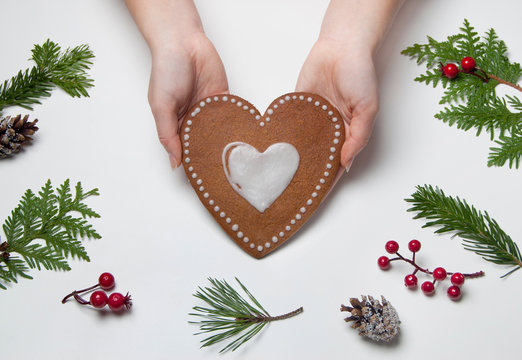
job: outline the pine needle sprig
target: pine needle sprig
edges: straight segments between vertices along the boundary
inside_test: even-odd
[[[522,143],[520,136],[522,132],[522,108],[512,105],[520,102],[519,98],[507,96],[503,99],[496,94],[497,85],[503,84],[519,91],[522,89],[517,83],[522,74],[522,68],[519,63],[509,61],[507,54],[508,49],[504,41],[500,40],[494,29],[490,29],[481,38],[466,19],[458,34],[449,36],[446,41],[438,41],[429,36],[426,44],[415,44],[403,50],[402,54],[416,60],[417,64],[426,64],[426,71],[413,80],[435,87],[439,84],[445,89],[439,103],[447,106],[434,116],[449,125],[465,131],[475,128],[477,137],[485,129],[498,146],[490,148],[488,166],[502,166],[507,163],[510,167],[519,167]],[[464,57],[473,57],[478,68],[470,73],[461,71],[455,79],[449,79],[441,73],[441,64],[454,63],[459,64]]]
[[[87,197],[99,195],[98,189],[93,189],[85,192],[79,181],[75,187],[74,198],[71,191],[69,179],[55,190],[49,179],[37,194],[29,189],[23,195],[18,206],[11,213],[2,225],[5,236],[5,241],[0,243],[0,288],[6,289],[4,283],[11,282],[17,282],[18,277],[32,279],[28,273],[29,269],[39,269],[69,271],[70,267],[67,261],[68,258],[91,261],[80,239],[97,239],[102,238],[88,221],[89,218],[97,218],[101,216],[83,202]]]
[[[416,186],[416,192],[404,201],[414,204],[408,211],[417,213],[413,219],[419,219],[423,218],[428,220],[423,227],[438,227],[435,233],[451,233],[461,238],[465,249],[474,252],[487,261],[506,266],[514,266],[514,268],[502,277],[506,277],[522,267],[522,255],[516,243],[504,232],[496,221],[486,212],[482,212],[458,197],[447,196],[440,188],[429,185]]]
[[[7,106],[18,106],[32,111],[32,105],[40,104],[40,99],[51,96],[52,90],[56,87],[63,89],[66,93],[73,97],[89,96],[87,89],[93,86],[93,80],[89,78],[87,72],[90,68],[94,55],[87,44],[81,45],[61,51],[61,47],[49,39],[41,45],[34,45],[31,59],[35,64],[31,69],[21,70],[16,75],[0,84],[0,113]]]
[[[270,322],[290,318],[302,312],[303,307],[283,315],[272,317],[240,281],[236,277],[236,280],[249,300],[244,299],[237,291],[224,280],[209,278],[212,287],[200,287],[194,296],[206,303],[208,307],[200,306],[192,307],[195,312],[188,315],[203,318],[199,321],[191,321],[190,323],[199,325],[200,331],[194,335],[207,334],[213,334],[201,340],[203,348],[225,340],[232,340],[219,352],[234,351],[256,335]]]

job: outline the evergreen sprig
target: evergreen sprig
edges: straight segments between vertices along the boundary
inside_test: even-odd
[[[451,232],[462,239],[464,248],[479,255],[485,260],[502,265],[515,267],[502,277],[506,277],[522,267],[522,256],[516,243],[505,233],[494,219],[486,212],[482,212],[458,197],[447,196],[440,188],[429,185],[416,186],[416,192],[409,198],[404,200],[414,205],[408,211],[417,213],[413,219],[424,218],[428,220],[423,227],[439,227],[434,233],[446,233]]]
[[[303,311],[302,307],[294,311],[283,315],[272,317],[261,305],[240,281],[236,277],[236,280],[242,289],[247,295],[251,302],[245,299],[231,286],[224,280],[220,280],[209,278],[212,287],[200,287],[194,296],[199,299],[207,303],[208,307],[196,306],[192,309],[197,312],[188,314],[194,316],[201,317],[202,320],[190,323],[199,325],[201,331],[194,335],[211,333],[212,335],[202,340],[202,347],[206,347],[225,340],[232,340],[219,353],[235,350],[258,334],[269,322],[286,319],[296,315]]]
[[[67,257],[90,261],[86,251],[79,239],[97,239],[102,238],[86,219],[101,217],[83,202],[87,197],[99,195],[98,189],[93,189],[85,192],[79,181],[75,186],[73,195],[70,186],[69,179],[54,190],[49,179],[37,194],[29,189],[23,195],[19,204],[5,221],[3,225],[5,241],[0,243],[0,288],[6,289],[5,283],[10,282],[16,283],[18,277],[33,279],[28,273],[29,269],[70,270]]]
[[[49,97],[54,87],[59,87],[73,97],[89,96],[87,89],[93,86],[93,80],[89,78],[87,72],[92,64],[93,54],[88,45],[81,45],[61,51],[61,47],[49,39],[41,45],[35,45],[32,51],[31,59],[35,64],[31,69],[21,70],[16,75],[0,84],[0,113],[7,106],[18,106],[32,110],[32,105],[39,104],[41,98]]]
[[[488,31],[481,38],[467,20],[465,20],[458,34],[449,36],[446,41],[438,41],[428,36],[427,44],[416,44],[403,50],[403,54],[415,59],[419,65],[425,62],[427,71],[416,77],[415,81],[436,86],[440,83],[445,90],[439,103],[447,106],[434,117],[465,131],[475,128],[477,137],[483,130],[488,132],[497,145],[491,148],[487,166],[502,166],[507,163],[511,167],[519,167],[522,150],[522,111],[519,98],[513,97],[500,98],[496,93],[496,88],[500,83],[522,91],[517,82],[522,74],[522,69],[519,63],[508,61],[506,43],[499,39],[494,29]],[[473,57],[480,70],[470,73],[460,72],[456,78],[450,79],[442,75],[441,64],[458,63],[467,56]]]

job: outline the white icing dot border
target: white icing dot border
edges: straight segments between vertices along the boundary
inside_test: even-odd
[[[201,111],[203,107],[214,102],[230,102],[251,115],[258,123],[259,127],[264,127],[270,124],[271,117],[280,106],[288,102],[295,101],[306,102],[325,111],[333,125],[332,142],[335,146],[331,146],[328,152],[328,156],[325,167],[325,171],[322,175],[327,177],[332,166],[330,162],[335,159],[334,154],[338,150],[341,125],[339,123],[334,111],[321,99],[315,99],[307,95],[296,93],[291,93],[280,97],[274,100],[263,116],[258,113],[257,109],[250,104],[246,103],[232,95],[211,96],[201,101],[195,109],[190,113],[190,117],[185,123],[184,134],[184,146],[187,148],[190,144],[190,128],[193,124],[194,120]],[[235,234],[235,236],[251,249],[256,249],[260,252],[270,248],[272,243],[277,244],[279,240],[284,238],[293,228],[289,225],[294,225],[301,220],[308,208],[315,203],[311,200],[319,195],[316,193],[323,189],[321,185],[325,183],[324,178],[319,178],[311,189],[310,195],[304,203],[296,206],[296,214],[282,230],[268,239],[263,240],[258,244],[251,240],[227,214],[223,211],[219,212],[220,208],[210,196],[207,191],[202,195],[215,212],[219,214],[220,218],[226,218],[226,223]],[[191,174],[192,181],[199,186],[203,181],[195,172],[194,166],[189,166],[188,170]],[[190,158],[185,156],[184,161],[187,165],[190,162]],[[189,151],[186,148],[183,154],[188,155]],[[198,188],[202,193],[204,189],[202,186]]]

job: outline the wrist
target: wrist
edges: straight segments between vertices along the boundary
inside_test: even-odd
[[[174,52],[191,54],[193,50],[202,39],[206,39],[206,36],[202,29],[195,28],[190,30],[185,28],[182,32],[171,31],[155,38],[154,40],[148,43],[153,57],[162,56],[167,53],[172,53]]]
[[[130,11],[146,41],[152,53],[156,53],[161,52],[165,49],[182,48],[187,44],[192,35],[200,34],[204,33],[201,21],[193,0],[177,0],[173,1],[157,0],[125,0]]]
[[[363,61],[373,63],[374,48],[367,43],[355,37],[340,37],[329,34],[321,34],[314,45],[314,47],[325,54],[329,54],[330,57],[346,59],[351,59],[355,61]]]
[[[319,38],[328,40],[352,49],[361,48],[365,53],[375,54],[403,0],[331,0],[327,10],[322,24]]]

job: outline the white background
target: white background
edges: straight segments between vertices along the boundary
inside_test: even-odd
[[[454,33],[467,17],[481,34],[493,26],[509,46],[511,59],[522,61],[519,18],[522,8],[520,1],[406,1],[376,59],[382,105],[371,142],[314,217],[288,245],[259,261],[249,257],[228,238],[199,202],[182,171],[172,171],[157,138],[146,96],[150,69],[150,53],[122,1],[2,1],[0,76],[2,80],[31,65],[28,60],[32,46],[49,38],[66,47],[87,42],[97,56],[91,74],[96,81],[89,98],[73,99],[57,90],[30,114],[40,120],[34,144],[15,158],[0,161],[0,219],[5,219],[28,187],[36,191],[50,178],[56,186],[68,178],[82,183],[86,189],[98,187],[102,195],[87,202],[103,216],[93,222],[104,238],[84,243],[92,262],[71,261],[72,272],[31,271],[34,280],[23,280],[0,292],[0,351],[2,359],[118,358],[135,359],[217,359],[220,346],[200,350],[196,327],[188,324],[191,307],[202,304],[191,295],[210,276],[230,280],[237,275],[271,313],[277,315],[304,305],[303,315],[267,326],[261,335],[226,358],[234,359],[358,359],[512,358],[519,352],[522,291],[522,271],[502,280],[498,278],[509,269],[486,262],[461,246],[459,239],[434,235],[432,229],[421,229],[422,221],[412,220],[405,200],[420,183],[438,185],[449,195],[458,195],[490,213],[521,247],[520,211],[522,170],[486,167],[489,136],[463,132],[432,118],[439,110],[440,90],[412,81],[424,69],[399,53],[406,47],[426,40],[426,34],[441,40]],[[231,91],[264,109],[275,97],[293,90],[301,66],[317,35],[328,1],[255,1],[225,0],[197,2],[207,33],[221,55],[227,71]],[[448,281],[438,286],[436,295],[430,298],[404,287],[402,278],[412,270],[407,264],[397,264],[386,273],[375,266],[387,240],[396,239],[404,249],[411,238],[419,238],[423,246],[417,260],[425,267],[445,266],[448,270],[467,272],[485,270],[486,277],[466,282],[461,302],[451,302],[445,294]],[[365,341],[345,323],[339,305],[362,294],[385,295],[397,309],[402,321],[401,336],[389,346]],[[115,274],[118,291],[130,291],[135,301],[132,311],[120,315],[100,313],[72,302],[62,305],[59,300],[71,290],[94,284],[103,270]],[[20,113],[20,109],[10,108],[8,114]]]

